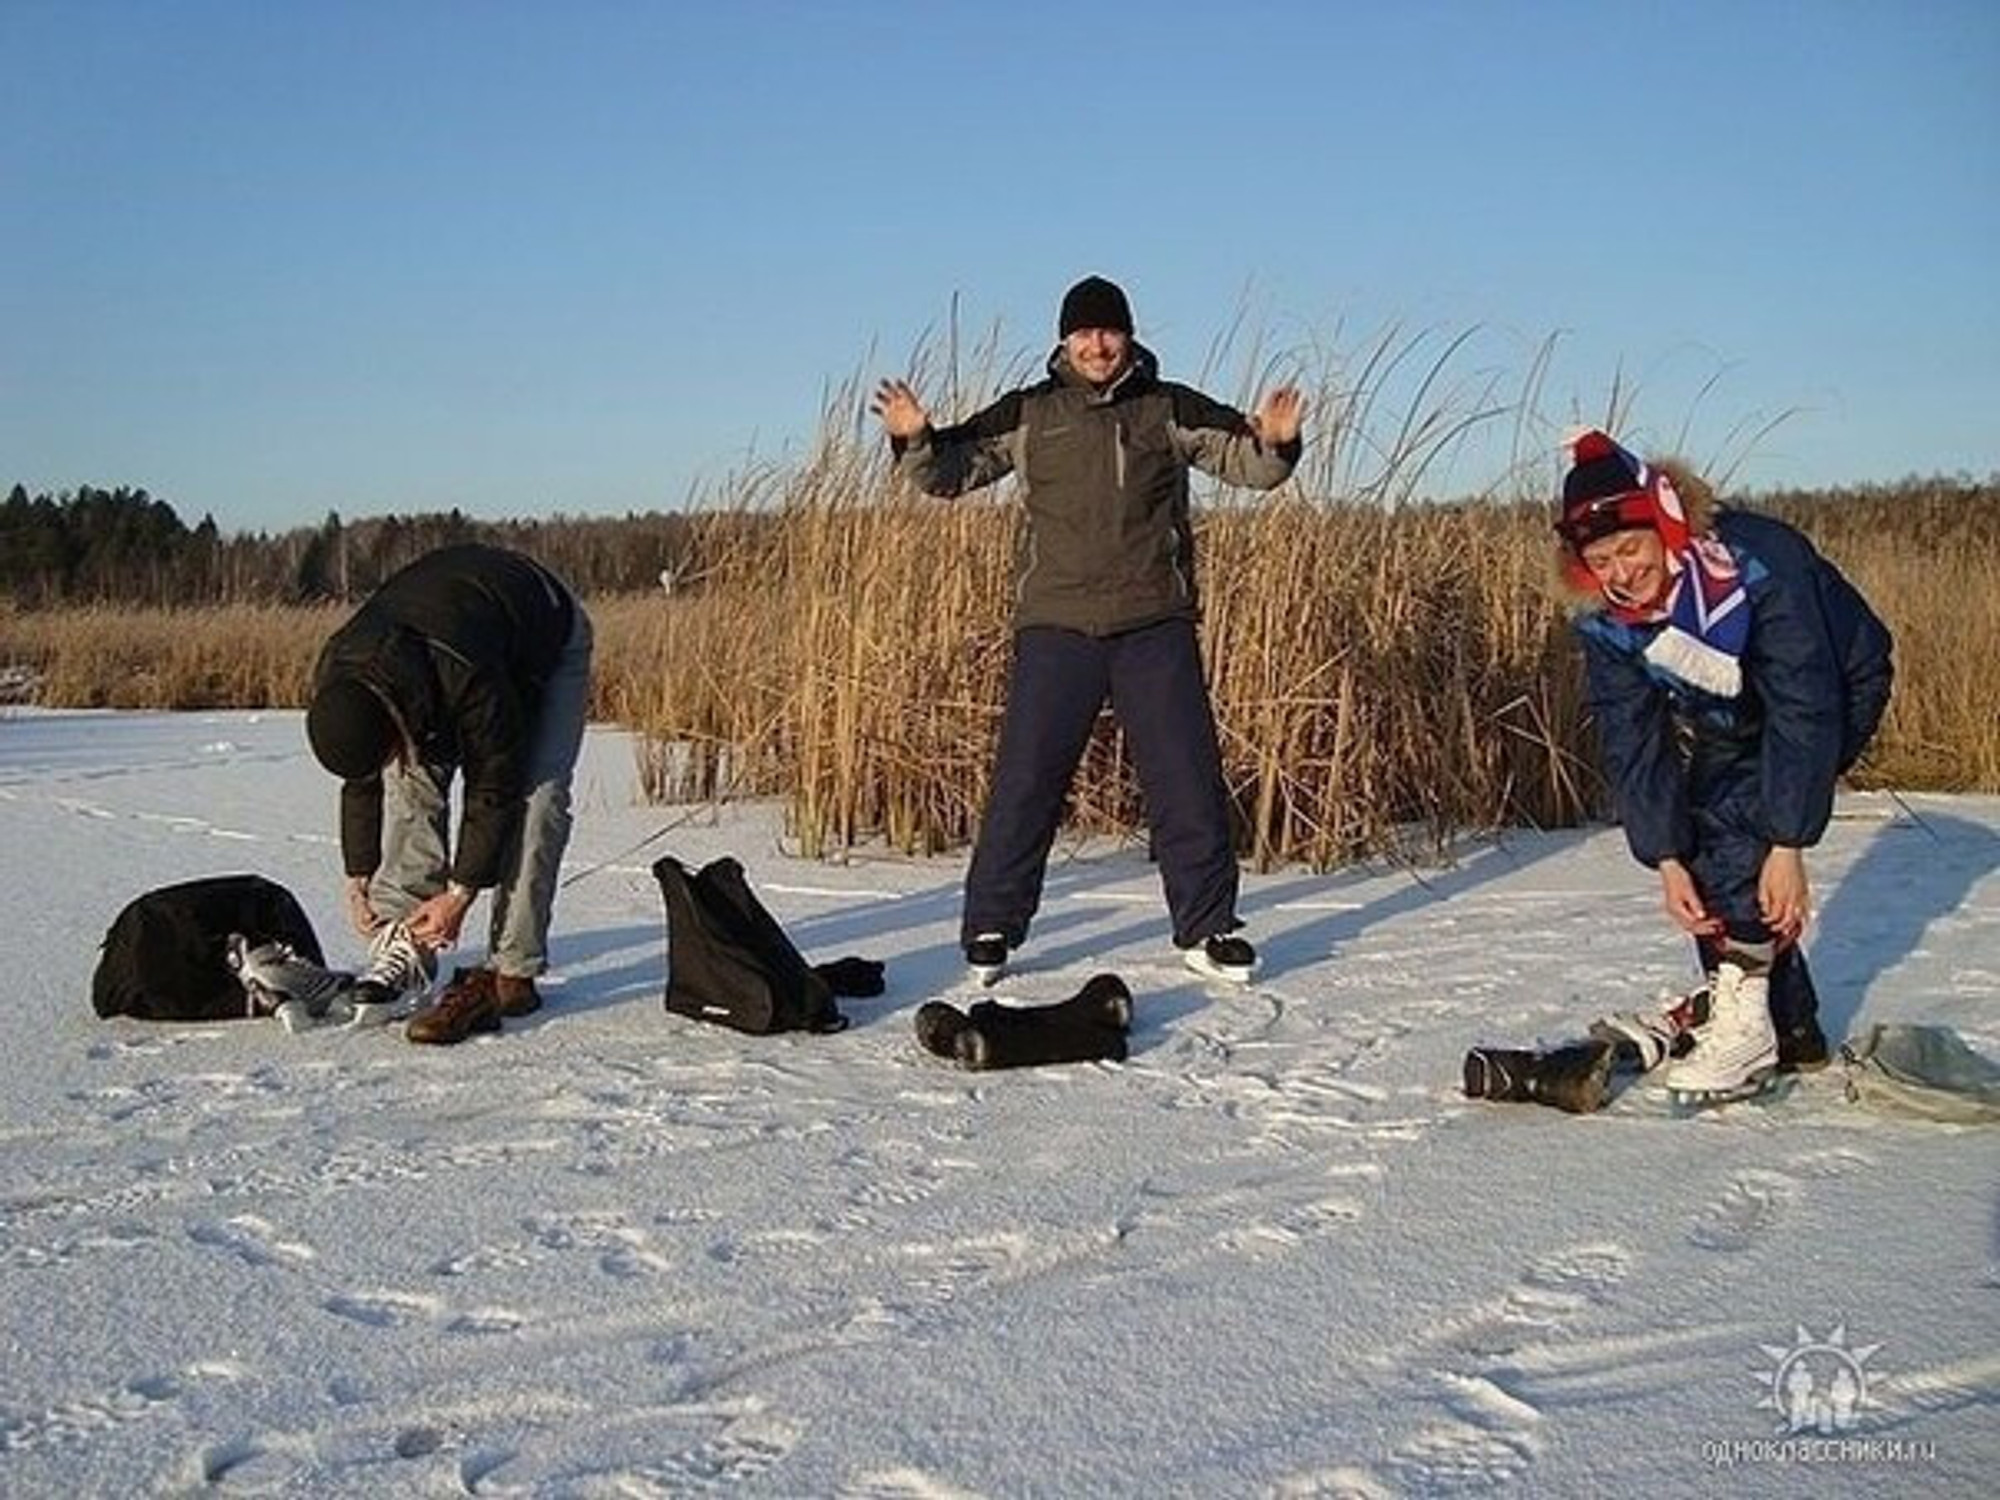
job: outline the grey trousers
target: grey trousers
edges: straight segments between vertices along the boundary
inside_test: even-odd
[[[589,619],[579,604],[568,642],[541,695],[532,731],[522,816],[503,860],[498,884],[491,893],[490,963],[498,973],[531,978],[547,969],[548,935],[563,854],[572,828],[571,785],[587,718],[593,635]],[[393,766],[384,772],[383,859],[371,883],[371,902],[382,915],[398,919],[444,888],[450,875],[449,820],[453,766]]]

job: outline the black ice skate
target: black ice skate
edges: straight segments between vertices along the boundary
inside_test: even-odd
[[[369,962],[345,996],[348,1011],[347,1024],[353,1029],[366,1029],[388,1024],[424,998],[437,973],[437,955],[417,941],[402,921],[383,923],[372,938]]]
[[[1196,973],[1234,985],[1248,985],[1255,979],[1258,969],[1258,956],[1254,948],[1247,940],[1232,934],[1218,934],[1183,951],[1183,961],[1188,968]]]
[[[973,980],[982,987],[991,987],[1005,973],[1010,948],[1004,935],[996,932],[980,933],[965,945],[964,952],[969,973]]]
[[[252,945],[243,935],[231,933],[225,951],[227,964],[244,988],[250,1014],[273,1016],[294,1033],[324,1022],[353,981],[351,975],[326,968],[300,955],[291,945],[277,940]]]

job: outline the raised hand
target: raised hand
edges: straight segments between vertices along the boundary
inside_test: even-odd
[[[1305,403],[1303,395],[1295,385],[1284,385],[1272,389],[1263,397],[1250,421],[1261,442],[1275,446],[1295,441],[1300,434]]]
[[[919,435],[929,424],[928,413],[912,388],[903,380],[883,379],[870,402],[870,408],[881,421],[885,430],[892,438],[906,439]]]

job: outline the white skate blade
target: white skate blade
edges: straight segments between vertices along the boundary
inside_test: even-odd
[[[273,1014],[288,1033],[295,1035],[305,1031],[316,1029],[327,1023],[324,1015],[315,1015],[303,1000],[286,1000],[276,1006]]]
[[[355,1031],[370,1030],[386,1027],[409,1013],[401,1000],[384,1002],[347,1002],[347,1016],[342,1024],[344,1030]]]
[[[1772,1090],[1776,1080],[1775,1068],[1758,1072],[1734,1087],[1715,1089],[1696,1089],[1667,1087],[1668,1096],[1677,1108],[1694,1111],[1752,1100]]]
[[[1248,967],[1216,964],[1208,955],[1204,946],[1198,945],[1183,951],[1183,962],[1188,969],[1205,977],[1237,987],[1249,986],[1257,974],[1257,966],[1254,962]]]
[[[968,975],[980,988],[990,988],[1002,978],[1007,970],[1007,964],[1004,960],[998,964],[968,965]]]

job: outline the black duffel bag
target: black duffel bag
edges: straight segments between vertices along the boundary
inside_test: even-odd
[[[108,929],[93,980],[93,1005],[100,1018],[121,1015],[150,1020],[209,1020],[244,1017],[253,1013],[244,988],[226,961],[229,936],[240,933],[252,946],[281,941],[315,964],[325,961],[319,942],[300,904],[285,887],[255,874],[233,874],[203,878],[148,891],[127,904]]]

